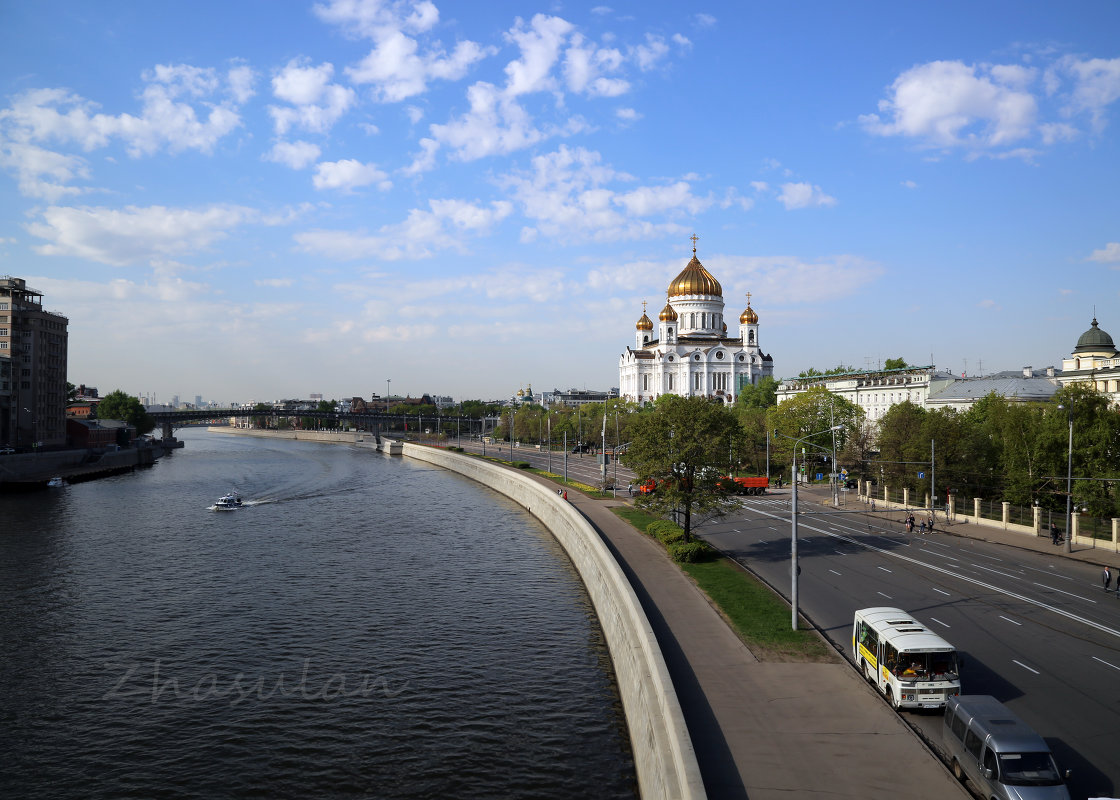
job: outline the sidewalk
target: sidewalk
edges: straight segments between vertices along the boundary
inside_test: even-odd
[[[610,508],[624,504],[622,500],[597,500],[569,490],[570,500],[601,534],[631,582],[657,636],[682,706],[710,798],[749,798],[757,800],[797,797],[836,798],[904,796],[909,800],[970,797],[965,790],[849,664],[759,663],[690,579],[669,559],[660,545],[615,515]]]

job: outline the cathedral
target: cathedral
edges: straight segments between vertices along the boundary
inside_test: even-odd
[[[751,308],[749,292],[746,308],[739,317],[738,337],[730,338],[724,316],[724,302],[721,285],[705,268],[696,256],[694,235],[692,258],[682,272],[669,284],[667,302],[658,316],[658,329],[644,311],[637,323],[634,347],[629,347],[619,360],[620,394],[625,399],[644,404],[664,394],[708,397],[732,404],[742,386],[757,384],[761,378],[773,377],[773,358],[760,350],[757,313]]]

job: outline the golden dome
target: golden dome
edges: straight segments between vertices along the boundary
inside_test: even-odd
[[[749,301],[747,307],[740,316],[740,324],[758,324],[758,316],[750,306]]]
[[[688,295],[709,295],[722,296],[722,288],[718,281],[705,269],[694,253],[693,257],[685,268],[670,284],[668,290],[669,297]]]
[[[672,321],[674,322],[678,320],[678,314],[667,301],[666,305],[659,315],[659,321]]]
[[[643,331],[652,331],[654,326],[652,322],[644,312],[642,316],[638,321],[636,325],[636,330]]]

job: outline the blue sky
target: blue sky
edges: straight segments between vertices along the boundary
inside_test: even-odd
[[[862,3],[564,4],[242,0],[234,3],[41,2],[0,6],[0,273],[23,277],[70,320],[69,379],[138,394],[230,401],[383,393],[390,378],[393,392],[502,399],[528,383],[535,389],[618,386],[617,358],[631,342],[644,300],[659,311],[669,282],[686,264],[696,232],[700,259],[722,284],[731,320],[751,301],[777,376],[845,364],[862,367],[896,356],[960,373],[1058,365],[1096,314],[1102,328],[1120,340],[1120,5],[1114,2]]]

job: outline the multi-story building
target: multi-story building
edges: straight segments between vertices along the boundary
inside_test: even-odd
[[[1112,404],[1120,405],[1120,354],[1109,334],[1099,328],[1097,320],[1094,316],[1090,328],[1081,335],[1070,357],[1064,360],[1061,381],[1064,386],[1073,383],[1088,383],[1100,392],[1107,395]]]
[[[42,293],[27,286],[24,279],[0,275],[0,359],[6,359],[6,369],[0,364],[0,444],[7,443],[18,448],[65,446],[66,436],[68,318],[60,314],[43,310]]]
[[[550,392],[541,393],[541,403],[546,409],[556,405],[562,405],[574,407],[592,404],[600,404],[619,397],[619,388],[613,387],[606,391],[584,390],[572,388],[565,392],[555,388]]]

